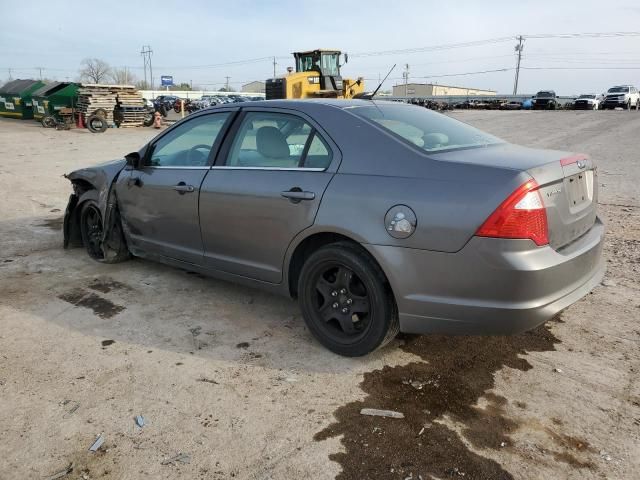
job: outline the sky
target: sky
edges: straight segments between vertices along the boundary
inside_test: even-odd
[[[276,56],[276,74],[286,74],[286,68],[294,65],[291,52],[319,48],[335,48],[349,53],[349,61],[342,69],[343,77],[364,77],[368,90],[373,90],[394,64],[398,64],[382,89],[403,82],[402,75],[407,63],[410,82],[426,82],[494,90],[505,94],[513,91],[516,36],[525,35],[518,93],[529,93],[552,88],[559,94],[599,93],[616,84],[640,84],[640,4],[635,0],[501,1],[388,1],[338,2],[335,8],[325,1],[220,1],[112,0],[100,3],[81,1],[0,0],[5,21],[0,29],[0,81],[12,78],[39,78],[41,66],[42,77],[61,81],[77,79],[82,58],[97,57],[116,67],[127,66],[138,79],[144,78],[142,45],[151,45],[154,77],[158,82],[160,75],[172,75],[175,82],[191,82],[206,89],[216,89],[228,82],[238,91],[243,83],[273,77],[273,57]],[[636,32],[632,35],[610,37],[530,38],[542,34],[596,33]],[[474,45],[451,48],[468,42]]]

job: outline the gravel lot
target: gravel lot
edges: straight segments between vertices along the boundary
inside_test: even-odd
[[[546,326],[518,337],[402,337],[380,352],[363,359],[339,358],[320,347],[307,332],[295,302],[139,259],[112,266],[92,262],[82,249],[62,250],[61,221],[71,185],[61,175],[76,168],[115,158],[138,148],[156,133],[150,129],[110,130],[100,136],[77,130],[59,131],[43,129],[36,123],[0,119],[0,246],[0,479],[43,479],[74,465],[65,479],[95,478],[276,479],[308,478],[481,479],[637,479],[640,466],[640,168],[637,155],[640,112],[454,112],[454,116],[515,143],[588,153],[600,163],[600,212],[608,227],[605,253],[609,267],[603,285]],[[405,420],[362,416],[358,413],[362,407],[394,409],[405,413]],[[96,454],[87,450],[101,432],[106,442]],[[147,423],[142,429],[134,424],[135,415],[143,415]],[[189,457],[166,463],[181,452]]]

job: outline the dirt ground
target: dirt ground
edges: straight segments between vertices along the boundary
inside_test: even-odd
[[[640,170],[638,155],[639,112],[486,112],[456,112],[452,115],[515,143],[589,153],[599,164],[601,214],[607,225],[606,254],[608,269],[603,285],[540,329],[515,337],[402,337],[381,351],[362,359],[343,359],[321,348],[309,335],[295,302],[139,259],[112,266],[95,263],[82,249],[62,250],[61,219],[71,187],[63,174],[77,168],[115,158],[138,148],[155,134],[151,129],[108,130],[105,134],[41,129],[36,122],[0,120],[0,439],[0,479],[44,479],[73,466],[64,479],[290,479],[295,478],[340,479],[637,479],[640,468]],[[393,409],[405,413],[404,420],[359,415],[362,407]],[[87,451],[100,433],[106,441],[96,454]],[[134,424],[137,414],[145,418],[144,428]]]

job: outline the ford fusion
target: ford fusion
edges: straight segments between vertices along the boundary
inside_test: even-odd
[[[122,159],[67,174],[74,188],[65,214],[65,247],[83,246],[97,262],[116,263],[137,256],[297,298],[307,326],[320,343],[332,351],[345,356],[362,356],[390,342],[398,333],[493,334],[518,333],[538,326],[589,292],[602,278],[604,269],[601,257],[604,227],[597,215],[597,170],[593,159],[581,154],[526,148],[508,143],[451,118],[417,106],[362,100],[275,101],[220,105],[191,115],[163,132],[139,150]]]

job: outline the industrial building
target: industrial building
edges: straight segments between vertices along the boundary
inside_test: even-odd
[[[452,95],[461,96],[496,96],[496,91],[472,88],[437,84],[425,83],[408,83],[393,86],[393,96],[402,97],[417,97],[440,96]]]
[[[241,90],[242,92],[251,93],[265,93],[265,82],[259,81],[253,81],[241,86]]]

